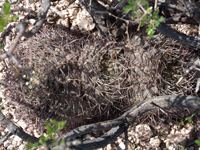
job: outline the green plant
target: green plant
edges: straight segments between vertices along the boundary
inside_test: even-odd
[[[154,11],[153,11],[152,7],[149,7],[148,1],[144,0],[129,0],[129,5],[128,5],[122,9],[126,12],[132,11],[132,14],[133,18],[140,18],[140,22],[141,20],[139,27],[143,27],[146,23],[148,25],[148,29],[147,27],[146,31],[150,38],[152,37],[155,32],[155,27],[158,27],[161,22],[166,18],[163,17],[158,15],[159,11],[158,9]],[[142,9],[143,13],[140,13],[138,17],[136,14],[136,10],[137,12],[139,8]]]
[[[184,121],[187,121],[188,124],[194,124],[193,120],[192,119],[194,115],[195,117],[196,113],[197,115],[200,110],[199,110],[197,111],[196,111],[193,113],[192,114],[190,117],[184,118],[186,119],[181,118],[181,121],[177,124],[180,125],[185,125]]]
[[[200,146],[200,140],[198,139],[196,139],[195,142],[196,143],[199,148]]]
[[[0,49],[4,47],[4,44],[2,44],[4,43],[0,44]]]
[[[3,14],[0,14],[0,32],[3,32],[5,27],[7,23],[12,21],[16,21],[19,16],[20,15],[15,15],[10,17],[10,8],[11,4],[6,0],[3,7]],[[2,42],[0,45],[0,49],[4,47],[4,45]]]
[[[15,21],[16,21],[19,16],[20,15],[15,15],[10,17],[10,8],[11,4],[6,0],[4,4],[3,10],[3,14],[1,14],[0,19],[0,31],[1,33],[4,29],[4,28],[8,22]]]
[[[55,142],[56,133],[64,128],[66,124],[66,121],[62,121],[58,122],[55,120],[50,120],[51,123],[50,123],[46,121],[45,120],[46,131],[47,129],[47,134],[46,138],[43,134],[40,138],[39,143],[37,142],[33,144],[29,142],[28,141],[27,150],[31,150],[32,148],[45,147],[50,147],[48,146],[52,147],[55,146],[56,140]],[[50,139],[50,145],[47,145],[47,141],[49,141]]]

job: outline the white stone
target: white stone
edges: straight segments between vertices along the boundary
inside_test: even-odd
[[[150,142],[148,143],[150,143],[152,147],[159,147],[161,142],[161,141],[158,137],[157,135],[156,137],[154,137],[150,138]]]
[[[72,28],[76,26],[76,25],[78,26],[80,30],[84,30],[89,31],[93,30],[95,27],[95,23],[94,25],[93,20],[89,13],[84,9],[83,10],[78,12],[76,19],[74,20],[72,24]]]
[[[21,127],[23,128],[21,129],[26,129],[27,128],[27,124],[22,120],[20,120],[16,123]]]
[[[8,140],[6,141],[5,141],[3,145],[5,146],[3,147],[8,147],[10,145],[10,141]]]
[[[125,145],[122,141],[117,148],[117,150],[125,150]]]
[[[189,123],[186,127],[182,128],[180,132],[181,132],[181,134],[185,136],[189,139],[190,139],[194,137],[193,134],[194,136],[195,129],[193,125],[191,123],[189,126]]]
[[[164,143],[168,143],[169,145],[169,142],[173,144],[178,145],[186,146],[187,142],[187,138],[181,134],[179,133],[175,134],[170,134],[168,135],[166,141],[165,139]]]
[[[18,146],[22,144],[22,139],[17,136],[15,136],[12,142],[12,143],[14,146]]]
[[[176,150],[177,149],[177,145],[173,143],[169,142],[166,143],[166,148],[169,150]]]
[[[23,41],[27,40],[25,39],[27,38],[23,36],[21,39]]]
[[[116,141],[119,143],[123,142],[122,141],[122,139],[120,138]]]
[[[5,136],[6,134],[3,130],[1,133],[2,136]]]
[[[7,147],[7,150],[13,150],[18,149],[18,148],[11,144]]]
[[[36,10],[36,7],[34,3],[32,3],[32,4],[28,6],[34,11]]]
[[[22,150],[26,149],[26,144],[21,144],[18,148],[18,150]]]
[[[23,4],[21,3],[17,6],[19,7],[23,7]]]
[[[34,19],[30,19],[29,21],[33,26],[36,22],[36,20]]]
[[[106,146],[106,150],[112,150],[111,144],[109,144]]]
[[[150,127],[146,124],[139,124],[141,125],[137,125],[135,130],[136,134],[135,134],[138,139],[142,140],[146,140],[150,139],[150,138],[153,134],[153,133]]]
[[[34,129],[33,133],[35,137],[39,138],[40,137],[40,133],[39,135],[38,132],[35,130]]]

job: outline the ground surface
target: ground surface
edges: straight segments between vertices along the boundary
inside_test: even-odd
[[[80,5],[67,1],[62,1],[53,3],[53,5],[66,15],[66,19],[58,19],[52,10],[48,15],[48,25],[44,26],[40,33],[31,39],[31,43],[26,39],[22,39],[18,47],[15,55],[26,68],[30,63],[29,58],[33,58],[32,66],[36,74],[32,80],[28,81],[17,80],[21,72],[16,69],[10,61],[6,60],[1,63],[1,93],[3,98],[4,114],[25,131],[30,134],[37,137],[45,133],[44,120],[49,120],[51,117],[58,120],[67,120],[75,123],[68,124],[68,127],[63,132],[83,124],[101,121],[109,119],[113,119],[120,115],[132,106],[145,99],[153,96],[169,94],[176,94],[200,96],[194,92],[198,72],[193,72],[177,86],[175,84],[181,76],[185,70],[184,65],[188,62],[193,62],[197,57],[199,53],[189,47],[158,34],[157,34],[150,40],[145,34],[145,29],[141,29],[141,32],[136,32],[136,29],[130,29],[130,40],[126,37],[122,37],[118,39],[102,39],[94,28],[90,18],[86,15],[87,19],[81,18],[85,12],[79,11]],[[129,128],[129,149],[180,149],[183,147],[189,150],[195,150],[199,149],[195,143],[195,139],[200,139],[200,112],[196,112],[194,116],[191,114],[199,110],[179,109],[173,109],[171,110],[160,110],[146,115],[138,120],[133,126]],[[79,109],[74,101],[62,108],[56,100],[63,96],[61,90],[65,85],[62,73],[52,70],[64,70],[64,76],[73,90],[68,90],[68,95],[76,99],[79,94],[77,102],[82,109]],[[1,149],[24,149],[27,143],[15,136],[11,136],[1,147]],[[4,50],[7,50],[16,33],[15,23],[11,23],[7,30],[8,36],[1,37],[6,45]],[[103,149],[124,149],[124,137],[122,134],[118,139]],[[16,93],[19,85],[23,85],[22,92],[29,92],[30,97],[25,97],[26,101],[16,101],[20,98],[20,93]],[[24,1],[18,5],[37,10],[40,6],[39,2],[32,3]],[[44,85],[48,85],[48,88],[40,87],[30,81],[36,81],[37,78]],[[177,26],[177,28],[188,34],[188,26]],[[6,129],[0,128],[2,139],[9,131]],[[77,116],[86,117],[80,121],[80,119],[74,120]],[[55,92],[54,96],[47,94],[50,90]],[[90,134],[86,138],[95,138],[95,134]],[[38,92],[42,93],[44,97],[36,97]],[[59,29],[54,24],[62,25],[63,29]],[[54,55],[59,56],[54,60],[50,60]],[[47,105],[46,98],[50,104],[54,100],[53,105]],[[185,118],[191,118],[192,122],[189,123]],[[70,64],[67,71],[64,64]],[[30,48],[34,56],[30,57]],[[89,108],[94,111],[85,110],[84,107]],[[42,51],[49,48],[48,53]],[[55,112],[54,106],[60,111]],[[35,69],[41,67],[42,71]],[[48,72],[52,73],[47,78]],[[47,56],[41,59],[41,55]],[[57,85],[58,89],[52,88]],[[94,102],[95,98],[99,103]],[[86,34],[84,30],[88,30]],[[54,114],[49,116],[46,114]],[[87,22],[82,23],[83,20]]]

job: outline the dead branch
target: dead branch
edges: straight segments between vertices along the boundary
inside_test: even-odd
[[[8,128],[11,132],[13,134],[18,136],[24,140],[25,141],[29,141],[33,143],[38,142],[39,140],[39,139],[28,134],[23,131],[22,128],[17,127],[12,121],[8,119],[0,112],[0,123],[4,128]]]
[[[165,96],[160,96],[148,99],[131,108],[130,110],[126,112],[120,117],[116,119],[104,122],[87,125],[79,127],[63,135],[62,137],[58,138],[57,142],[60,142],[63,138],[66,141],[70,140],[72,137],[75,138],[84,134],[93,132],[94,131],[99,131],[106,128],[101,128],[105,125],[104,124],[108,125],[112,128],[111,129],[101,137],[97,138],[94,140],[84,141],[82,144],[78,145],[71,146],[71,148],[79,149],[83,150],[84,149],[94,149],[104,147],[109,143],[113,141],[123,132],[125,127],[127,127],[126,123],[128,126],[132,124],[136,121],[136,119],[140,117],[145,113],[159,108],[159,107],[164,108],[194,108],[199,109],[200,107],[200,99],[199,97],[189,96],[183,96],[167,95]],[[117,123],[119,125],[116,127]]]
[[[31,31],[27,32],[24,33],[24,36],[28,38],[32,36],[39,31],[39,30],[42,26],[46,18],[47,13],[50,7],[50,0],[44,0],[44,3],[42,5],[41,11],[40,11],[38,15],[39,15],[39,19],[37,21],[35,25]]]

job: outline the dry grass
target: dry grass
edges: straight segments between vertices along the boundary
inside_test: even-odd
[[[177,86],[175,84],[183,72],[185,63],[193,61],[196,57],[196,52],[191,50],[187,47],[183,46],[161,36],[157,39],[152,39],[147,42],[151,43],[144,46],[137,46],[137,43],[133,41],[130,48],[124,47],[127,43],[126,40],[117,41],[113,39],[111,40],[94,35],[82,34],[74,33],[56,28],[49,27],[43,29],[40,33],[28,40],[19,44],[15,54],[16,57],[25,68],[31,72],[29,76],[13,67],[11,60],[8,67],[5,81],[0,82],[9,90],[6,96],[11,98],[12,102],[16,102],[21,106],[17,113],[19,118],[29,119],[28,123],[34,123],[41,125],[44,120],[48,120],[52,118],[58,120],[68,120],[67,131],[81,125],[115,118],[120,115],[134,105],[146,98],[158,95],[170,94],[195,95],[194,91],[195,83],[195,72],[192,73]],[[39,121],[35,121],[37,117]]]

